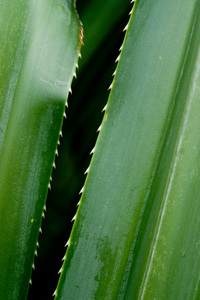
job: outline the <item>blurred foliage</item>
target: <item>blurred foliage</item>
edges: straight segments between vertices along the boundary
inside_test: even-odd
[[[61,260],[65,252],[64,246],[68,239],[72,226],[71,220],[76,212],[77,207],[76,205],[80,198],[79,192],[83,185],[85,178],[84,173],[88,166],[91,158],[89,154],[94,146],[97,136],[96,130],[100,125],[102,117],[101,111],[107,101],[108,95],[108,88],[112,79],[112,74],[116,68],[115,61],[124,36],[123,29],[126,25],[129,19],[128,15],[130,8],[130,4],[128,0],[115,0],[99,1],[95,0],[87,1],[79,0],[77,3],[77,9],[84,28],[84,45],[82,49],[82,60],[79,61],[79,70],[77,70],[77,79],[73,80],[72,93],[69,97],[69,106],[66,110],[67,117],[64,121],[63,128],[63,138],[58,149],[59,155],[56,159],[56,168],[53,172],[52,176],[53,180],[51,189],[48,193],[46,218],[43,220],[42,229],[43,233],[40,235],[39,242],[40,247],[35,262],[36,269],[33,271],[32,280],[33,284],[30,288],[28,299],[45,299],[49,299],[53,293],[57,284],[58,278],[57,274],[61,266]]]

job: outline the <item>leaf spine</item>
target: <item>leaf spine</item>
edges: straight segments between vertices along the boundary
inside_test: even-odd
[[[127,31],[128,27],[129,22],[128,24],[127,22],[127,24],[124,28],[123,31]]]
[[[70,244],[70,239],[68,239],[67,244],[66,242],[65,247],[69,246]]]
[[[84,173],[85,174],[87,174],[89,171],[89,166]]]
[[[129,13],[129,15],[131,15],[133,11],[133,6],[131,10]]]
[[[81,201],[80,199],[77,204],[77,206],[79,206]]]
[[[90,155],[94,153],[95,149],[95,147],[91,150]]]
[[[53,168],[56,169],[56,166],[54,161],[53,166]]]
[[[45,204],[43,209],[44,209],[45,212],[46,210],[46,206]],[[38,245],[39,247],[39,244]]]
[[[77,215],[75,214],[71,221],[71,222],[75,221]]]
[[[66,107],[68,107],[68,101],[66,101],[65,104]]]
[[[57,294],[57,290],[55,290],[52,296],[55,297]]]
[[[40,226],[39,232],[42,233],[42,230]]]
[[[32,285],[32,280],[30,278],[29,283],[30,284]]]
[[[59,156],[58,151],[56,148],[55,154],[58,156]]]
[[[107,108],[107,103],[102,110],[103,113]]]
[[[45,217],[45,215],[43,211],[42,216],[44,219]]]
[[[113,76],[117,75],[116,74],[116,68],[112,75]]]
[[[70,86],[69,89],[69,93],[72,94],[72,90]]]
[[[67,118],[67,116],[65,112],[64,111],[64,115],[63,113],[64,118]]]
[[[59,134],[62,138],[63,137],[62,130],[60,130]]]
[[[63,256],[62,260],[63,262],[66,258],[66,255],[64,255],[64,258]]]
[[[35,256],[39,255],[38,254],[36,249],[35,252]]]
[[[97,130],[97,132],[100,132],[102,127],[102,126],[101,124]]]
[[[62,271],[62,266],[58,272],[59,275]]]
[[[39,247],[39,242],[37,240],[36,246]]]
[[[116,62],[118,62],[120,58],[120,54],[119,54],[115,61]]]
[[[113,82],[112,82],[109,87],[108,90],[111,90],[113,86]]]
[[[83,186],[79,193],[80,194],[82,194],[84,190],[84,186]]]
[[[48,187],[51,191],[51,184],[49,182]]]
[[[35,270],[35,266],[33,262],[32,267],[32,269]]]

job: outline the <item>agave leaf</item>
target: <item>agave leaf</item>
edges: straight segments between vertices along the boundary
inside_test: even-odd
[[[84,187],[79,208],[75,217],[75,222],[69,241],[65,260],[56,292],[56,299],[120,299],[199,299],[200,254],[199,239],[199,221],[200,197],[199,193],[200,167],[199,163],[200,149],[199,145],[200,141],[198,132],[200,116],[199,96],[200,84],[199,72],[200,42],[199,34],[200,26],[200,1],[137,1],[130,20],[111,91],[101,129]]]
[[[64,122],[62,129],[63,133],[63,138],[59,147],[59,156],[56,160],[56,168],[53,172],[53,178],[51,190],[48,194],[47,203],[47,210],[45,220],[42,225],[43,234],[39,238],[39,242],[40,246],[38,254],[39,256],[35,261],[36,268],[32,276],[33,285],[29,288],[29,295],[30,299],[34,299],[38,297],[38,292],[41,299],[49,299],[52,295],[55,289],[58,279],[57,273],[61,266],[61,259],[66,249],[63,246],[70,234],[73,223],[71,221],[77,209],[76,205],[80,197],[78,193],[83,184],[85,177],[83,174],[88,166],[91,156],[88,154],[93,147],[97,136],[96,130],[101,122],[103,114],[100,112],[107,101],[109,92],[107,91],[112,79],[111,75],[115,68],[114,60],[117,55],[125,33],[122,32],[129,18],[130,0],[101,1],[97,0],[88,1],[79,0],[77,3],[77,9],[84,28],[84,45],[81,50],[82,59],[79,62],[79,69],[77,69],[77,79],[73,81],[72,88],[73,92],[69,99],[69,108],[67,111],[67,118]],[[108,4],[110,10],[117,12],[102,19],[103,12]],[[90,30],[97,33],[97,22],[99,30],[98,33],[92,36],[89,34]],[[95,52],[91,52],[91,48],[95,45]],[[80,8],[82,2],[83,8]]]
[[[78,20],[73,1],[56,0],[32,1],[9,0],[1,2],[0,21],[0,154],[0,265],[1,272],[0,279],[0,299],[25,299],[28,291],[28,286],[31,275],[31,271],[46,197],[63,117],[66,99],[74,73],[80,46],[79,36],[80,32],[80,24]]]

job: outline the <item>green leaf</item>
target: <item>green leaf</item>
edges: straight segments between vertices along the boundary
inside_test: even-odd
[[[32,1],[9,0],[1,3],[0,20],[0,153],[0,265],[1,272],[0,279],[0,299],[26,299],[31,272],[41,220],[57,146],[65,108],[66,97],[70,88],[77,61],[80,45],[79,36],[81,31],[73,1],[56,0]]]
[[[199,69],[200,45],[199,32],[200,28],[200,1],[157,1],[140,1],[136,2],[126,35],[101,129],[87,177],[72,233],[68,242],[68,247],[64,264],[56,293],[56,299],[135,299],[198,299],[199,295],[200,252],[199,247],[200,236],[198,232],[200,223],[199,213],[200,205],[199,183],[200,171],[199,159],[200,153],[199,125],[200,115],[199,97],[200,85]]]
[[[89,154],[94,145],[97,135],[96,131],[102,119],[103,114],[101,112],[108,99],[109,91],[107,91],[112,79],[112,74],[116,65],[114,61],[117,55],[125,33],[123,30],[129,18],[130,0],[105,1],[93,0],[79,0],[77,3],[77,9],[84,28],[84,45],[81,49],[82,58],[79,62],[79,69],[77,69],[77,79],[73,81],[72,90],[72,94],[69,99],[69,106],[67,110],[67,118],[64,122],[62,127],[63,137],[60,141],[59,151],[59,155],[56,159],[56,170],[53,169],[51,190],[48,194],[47,201],[47,210],[45,214],[45,219],[42,224],[42,234],[39,238],[39,246],[38,256],[35,261],[35,269],[32,275],[32,285],[29,290],[29,298],[33,299],[37,298],[39,293],[41,299],[50,299],[56,287],[58,279],[58,272],[61,266],[61,260],[64,255],[65,248],[63,247],[69,236],[73,223],[71,221],[77,209],[76,205],[80,197],[79,191],[83,184],[85,177],[84,173],[88,166],[91,158]],[[111,15],[107,18],[102,20],[102,12],[108,4],[108,2],[112,2],[113,10],[117,13]],[[88,35],[90,30],[94,30],[95,23],[100,23],[101,19],[101,34],[96,34],[90,39]],[[95,52],[90,53],[91,45],[98,45]],[[87,19],[88,11],[89,8],[91,17]],[[116,15],[121,16],[117,21]],[[98,2],[94,9],[94,2]],[[81,2],[83,6],[82,11],[80,7]],[[126,11],[122,13],[126,6]]]

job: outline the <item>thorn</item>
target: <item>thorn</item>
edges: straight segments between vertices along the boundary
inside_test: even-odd
[[[133,11],[133,7],[129,13],[129,15],[131,15]]]
[[[79,193],[80,194],[82,194],[84,190],[84,186],[83,186]]]
[[[30,284],[32,285],[32,280],[30,278],[29,283]]]
[[[59,133],[62,138],[63,136],[62,131],[61,129]]]
[[[76,68],[79,69],[78,63],[76,63]]]
[[[60,145],[60,141],[59,139],[57,144]]]
[[[89,167],[88,167],[85,172],[84,174],[87,174],[89,171]]]
[[[123,46],[123,44],[122,44],[119,50],[121,53]]]
[[[81,201],[80,199],[77,204],[77,206],[79,206]]]
[[[73,75],[77,80],[77,76],[75,71]]]
[[[32,267],[32,269],[35,270],[35,266],[33,262]]]
[[[116,68],[112,75],[113,76],[117,75],[116,74]]]
[[[59,275],[62,271],[62,266],[58,272]]]
[[[39,232],[42,233],[42,230],[40,226]]]
[[[68,102],[66,100],[65,105],[67,108],[68,106]]]
[[[35,252],[35,256],[39,255],[38,254],[36,249]]]
[[[72,94],[72,90],[70,86],[69,90],[70,94]]]
[[[65,112],[64,111],[64,115],[63,113],[64,118],[67,118],[67,116]]]
[[[39,242],[37,240],[36,246],[39,247]]]
[[[112,82],[109,87],[108,90],[111,90],[113,86],[113,82]]]
[[[97,132],[100,132],[102,127],[102,126],[101,124],[97,130]]]
[[[45,204],[43,209],[44,209],[45,212],[46,210],[46,206]],[[39,247],[39,244],[38,245]]]
[[[107,108],[107,103],[102,110],[103,113]]]
[[[49,182],[48,187],[51,191],[51,184]]]
[[[64,255],[64,258],[63,256],[62,260],[63,262],[66,258],[66,255]]]
[[[128,22],[127,25],[124,27],[123,32],[126,31],[127,31],[128,27]]]
[[[53,164],[53,168],[56,168],[55,161]]]
[[[45,217],[45,215],[43,211],[42,216],[44,219]]]
[[[70,239],[68,239],[67,244],[66,242],[65,247],[69,246],[70,242]]]
[[[116,62],[118,62],[120,58],[120,53],[115,61]]]
[[[52,177],[50,177],[50,181],[52,181]]]
[[[80,58],[81,60],[82,58],[81,53],[79,52],[78,54]]]
[[[75,214],[71,221],[71,222],[75,221],[76,217],[76,214]]]
[[[56,148],[55,154],[58,156],[59,156],[58,151]]]
[[[95,147],[91,150],[90,155],[94,153],[95,149]]]
[[[57,292],[57,290],[55,290],[52,296],[54,296],[52,297],[56,296]]]

